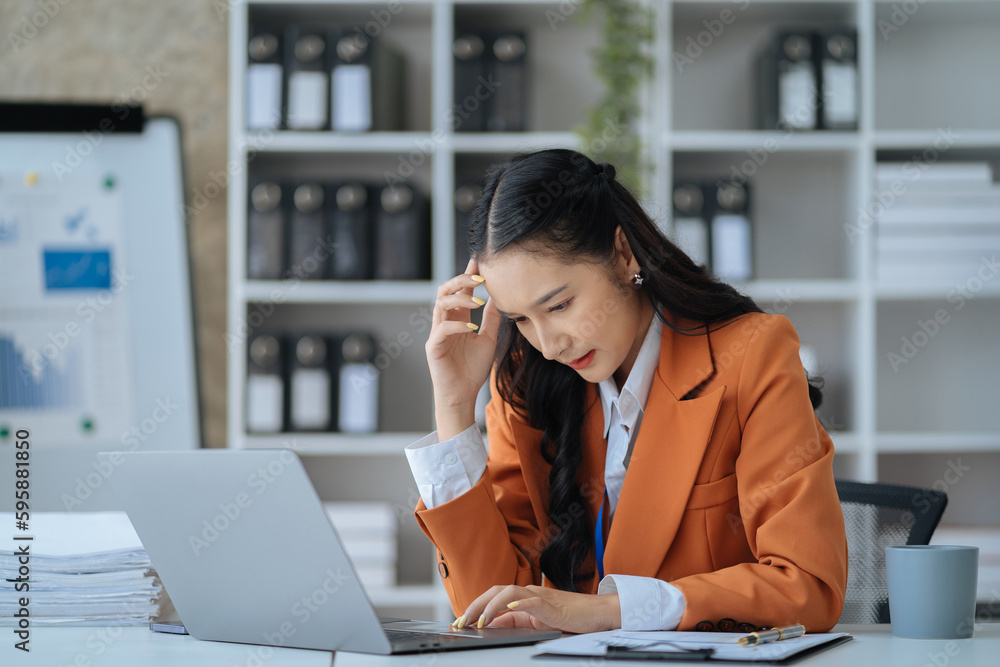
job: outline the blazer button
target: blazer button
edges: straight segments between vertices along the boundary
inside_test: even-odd
[[[714,624],[709,621],[702,621],[695,626],[695,630],[701,632],[711,632],[714,628]]]
[[[737,625],[735,621],[729,618],[724,618],[719,621],[718,626],[718,630],[721,632],[731,632],[736,629]]]
[[[448,569],[446,564],[442,559],[438,565],[440,575],[441,575],[442,579],[447,578],[449,575]]]
[[[756,632],[757,628],[752,624],[746,622],[738,624],[737,629],[741,632],[747,633]]]

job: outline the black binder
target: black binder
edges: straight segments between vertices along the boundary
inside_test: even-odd
[[[363,183],[346,183],[331,186],[330,209],[333,253],[330,266],[330,278],[342,280],[366,280],[374,277],[374,228],[371,201],[370,188]]]
[[[339,340],[337,430],[342,432],[361,433],[370,433],[378,430],[379,373],[374,363],[375,355],[375,342],[371,335],[360,332],[346,334]]]
[[[475,182],[467,182],[456,188],[454,197],[455,209],[455,274],[463,272],[470,259],[468,234],[473,212],[482,195],[480,184]]]
[[[332,30],[329,36],[331,81],[331,128],[336,131],[396,131],[404,128],[405,88],[405,71],[403,58],[377,38],[371,38],[354,31]]]
[[[289,431],[330,431],[336,422],[335,417],[332,412],[336,405],[335,388],[332,377],[328,341],[322,336],[315,334],[308,334],[291,338],[288,350]]]
[[[251,186],[248,209],[248,234],[247,275],[248,279],[273,280],[281,278],[285,265],[285,207],[283,203],[282,186],[275,182],[265,181]]]
[[[425,280],[430,278],[430,226],[428,202],[415,188],[406,184],[386,186],[380,193],[376,225],[376,278],[384,280]]]
[[[329,245],[326,239],[328,234],[326,220],[324,214],[324,186],[315,182],[308,182],[297,186],[293,192],[290,219],[288,274],[299,279],[314,280],[327,278],[329,254],[325,246]]]
[[[673,242],[698,265],[708,266],[710,258],[710,238],[704,190],[702,184],[688,181],[679,181],[674,184],[672,197],[673,207]]]
[[[525,131],[527,127],[527,81],[528,75],[526,38],[524,32],[504,32],[497,35],[491,40],[488,53],[490,61],[490,74],[496,87],[491,91],[489,109],[486,121],[486,129],[490,131]]]
[[[286,29],[285,52],[286,94],[286,128],[290,130],[321,130],[329,128],[329,78],[326,66],[326,36],[323,30],[304,28],[297,25],[291,25]]]
[[[485,89],[486,65],[486,46],[482,36],[470,31],[465,31],[458,35],[453,44],[454,66],[454,102],[452,126],[455,131],[480,132],[486,130],[486,110],[489,103],[489,92]]]
[[[809,130],[818,128],[819,86],[814,54],[813,34],[806,30],[785,30],[777,32],[757,60],[759,107],[759,121],[761,129],[786,129]]]
[[[720,181],[715,185],[710,229],[711,249],[711,268],[716,277],[729,282],[741,282],[753,278],[753,250],[750,214],[749,187],[745,184],[740,184],[730,181]]]
[[[279,337],[269,334],[259,334],[249,339],[248,354],[246,399],[246,430],[252,433],[271,433],[283,431],[287,404],[287,394],[285,387],[282,342]]]
[[[825,129],[845,130],[858,129],[859,101],[857,59],[857,42],[856,31],[850,27],[842,29],[828,29],[818,32],[816,36],[816,51],[818,58],[817,68],[819,73],[821,96],[821,127]]]
[[[282,64],[282,40],[280,31],[270,28],[257,28],[250,26],[248,48],[248,64],[246,78],[246,125],[249,130],[268,129],[278,129],[281,125],[283,117],[282,108],[283,71]]]

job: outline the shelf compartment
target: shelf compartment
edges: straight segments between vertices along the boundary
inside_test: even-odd
[[[755,130],[757,126],[757,98],[755,68],[756,58],[771,38],[774,30],[781,27],[852,26],[857,24],[858,7],[854,2],[816,2],[678,2],[673,4],[673,25],[670,48],[664,67],[672,78],[671,104],[674,130]],[[706,21],[722,28],[715,35],[706,26]],[[729,12],[727,25],[721,21],[723,12]]]
[[[852,152],[768,152],[762,146],[760,155],[749,152],[673,152],[673,180],[692,179],[714,181],[749,181],[755,278],[765,280],[843,280],[853,277],[855,247],[849,243],[843,228],[845,222],[853,220],[857,206],[857,154]]]
[[[822,380],[823,401],[817,411],[820,421],[838,444],[842,437],[847,450],[857,450],[859,441],[853,430],[856,426],[854,412],[855,396],[855,384],[851,376],[853,365],[852,360],[857,357],[856,303],[814,303],[782,299],[776,301],[761,300],[757,302],[765,312],[784,315],[791,321],[795,328],[802,346],[810,346],[815,352],[819,376]]]
[[[433,603],[436,598],[431,590],[438,578],[433,547],[422,532],[413,515],[413,511],[420,498],[405,456],[341,456],[303,456],[304,465],[317,494],[325,501],[351,501],[388,503],[397,523],[398,554],[396,586],[373,594],[382,598],[375,604],[394,605],[408,605],[415,601],[408,595],[419,596],[419,589],[428,594],[421,604]]]
[[[584,113],[600,98],[601,86],[591,72],[590,53],[601,45],[601,28],[594,20],[585,24],[577,21],[578,4],[562,2],[455,2],[454,17],[456,29],[479,30],[520,30],[526,35],[528,76],[527,91],[527,128],[533,132],[567,132],[585,120]],[[453,90],[450,81],[447,89]]]
[[[253,316],[254,306],[250,305],[244,318],[250,329],[232,328],[249,338],[259,333],[283,334],[332,333],[355,331],[370,333],[375,339],[374,365],[378,370],[378,434],[385,434],[395,442],[399,441],[395,433],[429,432],[433,430],[433,389],[428,371],[424,348],[431,326],[433,303],[423,304],[347,303],[325,304],[314,303],[302,304],[277,303],[260,312],[260,317]],[[289,437],[289,433],[272,434],[280,440]],[[245,389],[234,394],[244,401]],[[305,444],[312,444],[315,439],[304,439]]]
[[[996,27],[1000,21],[1000,5],[994,2],[966,1],[948,1],[915,5],[915,11],[907,13],[899,2],[878,2],[874,4],[875,82],[875,129],[930,129],[941,128],[999,130],[1000,122],[996,110],[1000,105],[1000,44]]]
[[[377,4],[356,1],[352,2],[337,1],[333,2],[253,2],[247,8],[250,24],[258,21],[284,25],[298,22],[330,26],[341,25],[352,29],[364,36],[379,39],[403,56],[406,85],[404,104],[404,130],[428,132],[431,128],[431,67],[433,36],[432,23],[433,2],[406,2],[396,14],[390,13],[385,3]],[[380,10],[389,15],[380,20],[372,13]]]
[[[966,300],[884,301],[877,304],[875,341],[877,430],[881,432],[976,433],[1000,432],[1000,413],[997,409],[996,377],[1000,377],[1000,339],[996,334],[996,324],[1000,319],[1000,301],[974,298]]]
[[[990,262],[1000,250],[1000,186],[996,183],[1000,173],[1000,147],[974,146],[971,139],[948,146],[935,142],[938,132],[902,132],[894,133],[901,139],[915,139],[922,134],[928,143],[914,143],[876,150],[876,163],[904,163],[903,170],[890,180],[875,183],[875,189],[864,214],[867,221],[876,223],[869,232],[874,232],[876,296],[881,300],[947,299],[962,290],[974,292],[977,298],[994,298],[1000,294],[1000,280],[993,280],[997,268]],[[934,182],[934,168],[958,162],[985,163],[992,168],[993,184],[976,181]],[[979,136],[993,134],[1000,140],[1000,132],[977,132]],[[888,224],[882,227],[879,219],[883,215]]]

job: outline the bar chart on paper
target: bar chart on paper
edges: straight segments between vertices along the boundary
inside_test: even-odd
[[[0,410],[63,409],[77,406],[81,400],[80,383],[80,367],[81,355],[75,350],[64,353],[58,362],[49,363],[37,352],[29,349],[29,344],[18,345],[16,332],[6,332],[0,329]]]
[[[0,173],[0,260],[4,283],[11,287],[0,292],[0,433],[22,428],[37,429],[43,424],[46,437],[66,445],[127,432],[131,393],[127,276],[124,270],[122,200],[114,182],[94,172],[68,175],[62,182],[49,182],[23,174]]]

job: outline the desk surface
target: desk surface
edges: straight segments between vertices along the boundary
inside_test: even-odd
[[[567,660],[530,660],[531,656],[540,650],[537,646],[405,656],[382,656],[273,648],[269,647],[199,641],[187,636],[175,636],[151,632],[144,628],[32,628],[29,654],[14,649],[11,629],[5,627],[1,633],[0,665],[52,667],[175,667],[218,667],[393,667],[467,665],[473,661],[481,667],[517,665],[569,665]],[[853,633],[855,640],[798,663],[810,667],[833,667],[873,665],[880,667],[996,667],[1000,659],[1000,623],[977,625],[974,638],[965,640],[912,640],[891,637],[888,626],[838,626],[835,630]]]

